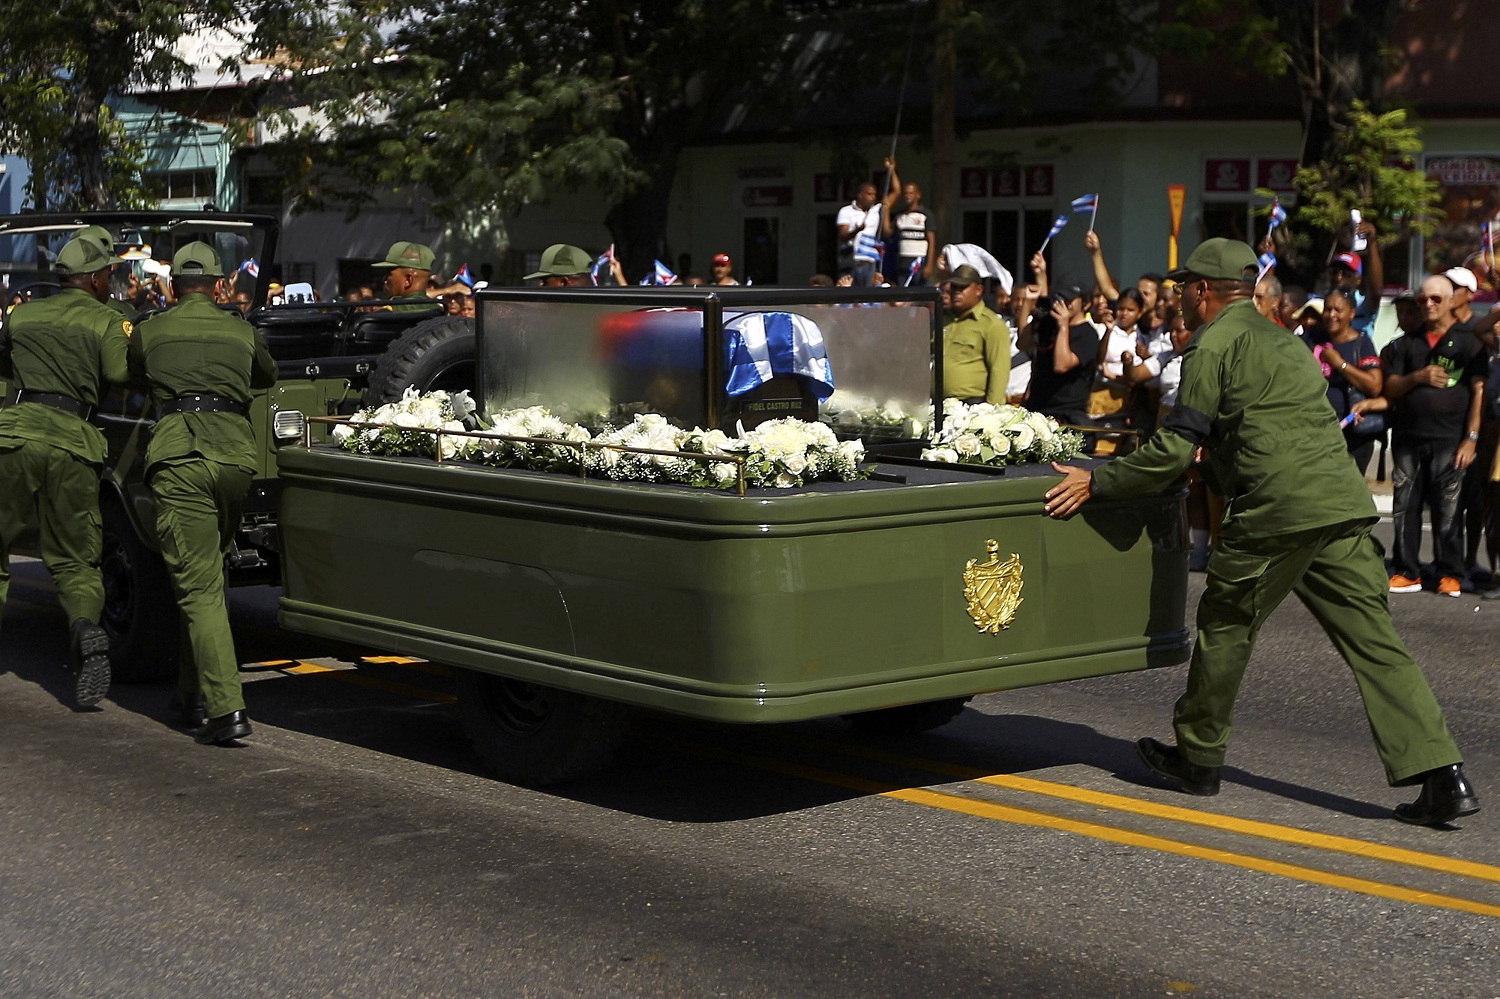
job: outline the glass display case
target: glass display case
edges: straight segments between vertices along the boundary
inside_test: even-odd
[[[542,404],[562,418],[592,426],[627,423],[637,413],[657,412],[678,425],[733,430],[787,415],[828,422],[840,435],[875,440],[911,440],[927,432],[935,414],[936,372],[941,370],[940,299],[937,289],[807,289],[702,286],[690,288],[484,289],[478,297],[478,398],[487,413]]]

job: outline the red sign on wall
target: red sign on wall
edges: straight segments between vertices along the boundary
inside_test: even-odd
[[[1293,182],[1298,166],[1297,159],[1258,159],[1256,169],[1256,187],[1265,188],[1278,192],[1291,192],[1295,190]]]
[[[1251,161],[1247,159],[1209,159],[1205,160],[1204,193],[1248,193],[1251,189]]]
[[[1053,192],[1054,169],[1052,164],[1039,164],[1025,167],[1025,195],[1030,196],[1051,196]]]
[[[960,170],[960,197],[972,199],[986,196],[989,183],[989,179],[987,171],[979,167],[965,167]]]
[[[1016,197],[1020,195],[1022,183],[1021,172],[1019,168],[1008,168],[994,172],[992,176],[992,195],[996,197]]]

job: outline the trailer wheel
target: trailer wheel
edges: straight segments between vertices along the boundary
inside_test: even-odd
[[[420,392],[441,391],[475,390],[475,360],[476,342],[474,320],[459,316],[439,316],[417,324],[390,343],[371,372],[364,398],[365,405],[372,406],[399,400],[407,387],[416,387]]]
[[[555,688],[492,675],[458,667],[453,672],[463,727],[478,755],[488,768],[504,781],[531,786],[545,786],[582,778],[600,771],[610,763],[623,738],[629,711],[625,705]]]
[[[181,618],[162,556],[143,543],[118,499],[110,497],[101,504],[103,542],[101,564],[105,600],[100,624],[110,636],[112,675],[122,682],[150,682],[177,676]]]
[[[961,713],[972,696],[967,696],[899,706],[843,716],[858,733],[873,735],[903,735],[916,734],[936,728],[950,721]]]

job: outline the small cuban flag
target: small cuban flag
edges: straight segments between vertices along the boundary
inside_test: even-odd
[[[640,280],[640,285],[667,286],[678,283],[678,276],[673,272],[659,259],[654,261],[653,270]]]
[[[1259,270],[1256,277],[1257,282],[1277,266],[1277,258],[1275,254],[1268,251],[1258,255]]]
[[[904,281],[905,286],[910,286],[914,283],[918,282],[922,274],[925,263],[925,255],[915,259],[910,266]]]
[[[1070,215],[1066,214],[1062,214],[1056,218],[1051,229],[1045,238],[1038,252],[1043,252],[1052,239],[1060,233],[1070,220]]]
[[[1088,194],[1074,199],[1071,203],[1071,210],[1073,214],[1094,213],[1097,211],[1098,199],[1098,194]]]
[[[597,257],[591,268],[591,278],[595,285],[600,284],[601,276],[609,273],[611,263],[615,258],[615,251],[614,244],[610,244],[606,251]]]
[[[463,284],[472,290],[476,281],[472,276],[467,264],[465,262],[454,276],[454,281]]]
[[[258,278],[259,274],[259,269],[258,262],[253,258],[248,258],[240,264],[238,270],[247,274],[252,278]]]
[[[822,400],[834,392],[833,376],[821,330],[815,322],[800,315],[783,312],[752,312],[735,316],[723,325],[728,373],[726,391],[732,398],[750,392],[776,375],[800,375],[812,380],[814,393]]]
[[[1287,213],[1284,207],[1280,205],[1279,201],[1274,201],[1269,213],[1269,227],[1268,234],[1273,231],[1287,220]]]

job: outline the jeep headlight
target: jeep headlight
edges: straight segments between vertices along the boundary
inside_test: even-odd
[[[301,411],[293,410],[281,410],[273,414],[272,432],[275,439],[282,441],[299,439],[304,436],[306,425],[305,415]]]

